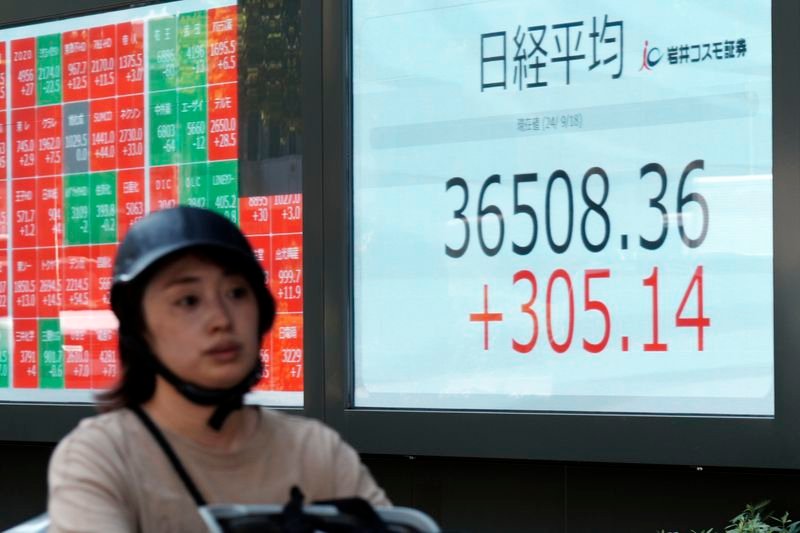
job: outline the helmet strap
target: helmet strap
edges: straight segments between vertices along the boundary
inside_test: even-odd
[[[260,379],[262,374],[262,366],[261,357],[257,358],[253,369],[238,383],[227,389],[213,389],[200,386],[181,379],[156,358],[153,357],[156,372],[174,387],[180,394],[194,404],[206,406],[215,405],[216,408],[206,423],[216,431],[220,431],[225,421],[230,414],[242,407],[244,397]]]
[[[219,431],[230,414],[242,407],[244,397],[262,377],[263,367],[260,356],[256,358],[255,366],[244,377],[241,381],[231,387],[223,389],[208,388],[183,380],[161,362],[152,351],[144,340],[135,335],[136,350],[141,353],[154,371],[161,376],[185,398],[195,404],[205,406],[217,406],[206,423],[215,431]],[[125,339],[129,342],[135,339]]]

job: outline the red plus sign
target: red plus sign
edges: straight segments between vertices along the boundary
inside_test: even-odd
[[[488,285],[484,284],[484,308],[483,313],[470,313],[470,321],[477,322],[483,322],[484,326],[484,350],[488,350],[489,342],[488,327],[490,322],[499,321],[503,320],[503,313],[488,313]]]

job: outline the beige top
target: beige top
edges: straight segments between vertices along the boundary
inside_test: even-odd
[[[52,523],[50,532],[104,532],[153,531],[166,532],[203,531],[204,527],[194,502],[164,453],[136,415],[126,408],[83,420],[56,448],[50,462],[48,510]],[[334,431],[318,421],[261,409],[261,416],[252,438],[236,453],[222,452],[204,447],[179,435],[165,431],[165,435],[208,503],[283,503],[288,500],[290,488],[296,484],[305,494],[305,501],[360,496],[376,505],[389,505],[386,495],[377,485],[355,451]]]

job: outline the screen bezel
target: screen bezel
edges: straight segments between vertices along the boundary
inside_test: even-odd
[[[798,4],[777,1],[772,3],[773,87],[773,152],[774,248],[775,417],[642,415],[541,412],[522,412],[353,408],[353,241],[352,48],[351,1],[328,3],[323,8],[324,158],[327,170],[324,196],[326,259],[325,279],[326,323],[326,417],[359,451],[378,454],[437,455],[569,461],[621,462],[800,469],[800,387],[793,386],[793,376],[800,375],[800,361],[793,357],[800,347],[800,332],[793,322],[792,303],[800,300],[800,285],[791,277],[800,265],[800,244],[792,237],[792,211],[800,202],[798,179],[800,135],[792,119],[800,110],[796,88],[800,79],[793,57],[800,49],[800,40],[794,30],[800,20]]]
[[[97,413],[95,407],[88,403],[36,403],[4,401],[0,403],[0,442],[56,442],[77,425],[81,419]],[[319,418],[323,417],[324,388],[322,350],[322,335],[317,329],[322,322],[322,298],[313,295],[321,295],[322,274],[320,262],[305,260],[304,265],[304,283],[311,296],[306,296],[304,304],[305,346],[307,353],[304,361],[305,389],[318,392],[304,394],[304,407],[282,407],[278,410]],[[0,17],[0,29],[59,20],[170,2],[175,0],[122,1],[118,0],[86,0],[78,7],[55,0],[42,0],[38,2],[17,2],[5,7]],[[304,116],[312,118],[321,116],[321,23],[320,6],[314,1],[301,0],[302,18],[301,24],[302,70],[302,108]],[[305,250],[321,242],[322,208],[314,203],[317,196],[310,192],[322,188],[321,127],[318,120],[308,120],[304,118],[304,136],[306,140],[303,149],[303,196],[308,216],[304,214],[303,245]]]

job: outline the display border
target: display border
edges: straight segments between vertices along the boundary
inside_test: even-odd
[[[796,57],[800,51],[800,38],[794,29],[800,24],[800,3],[778,0],[772,1],[773,147],[774,259],[775,417],[642,415],[634,414],[473,411],[353,408],[353,243],[352,46],[351,1],[339,0],[323,6],[323,108],[324,159],[327,173],[324,188],[326,263],[325,275],[326,329],[325,349],[326,383],[325,416],[361,453],[629,463],[641,463],[800,469],[800,388],[794,383],[800,374],[800,329],[795,318],[800,295],[800,245],[793,230],[794,212],[800,203],[800,131],[794,118],[800,113],[800,71]]]

